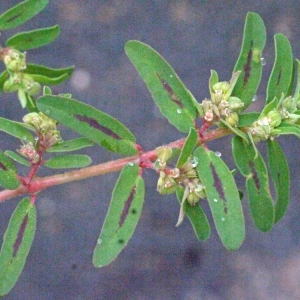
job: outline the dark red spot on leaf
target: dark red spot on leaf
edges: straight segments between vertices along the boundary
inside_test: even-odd
[[[164,89],[168,92],[170,96],[172,101],[181,108],[184,108],[183,104],[180,99],[176,96],[174,92],[168,83],[157,73],[156,74],[158,78],[161,82],[163,85]]]
[[[251,171],[254,181],[257,191],[258,190],[259,192],[260,188],[261,188],[260,183],[257,172],[256,173],[255,167],[253,161],[249,161],[249,164]]]
[[[6,166],[2,163],[0,161],[0,169],[4,170],[2,171],[7,171],[8,170]]]
[[[277,81],[276,85],[279,85],[280,83],[280,81],[282,73],[282,67],[280,67],[279,72],[277,77]]]
[[[99,124],[98,121],[92,118],[86,116],[78,115],[74,115],[75,118],[80,121],[86,123],[90,126],[98,130],[99,130],[105,134],[111,137],[116,139],[121,140],[121,137],[119,136],[114,132],[110,129]]]
[[[218,193],[220,197],[223,201],[224,209],[224,211],[227,215],[227,208],[225,194],[224,194],[222,182],[219,177],[213,164],[211,163],[210,162],[210,167],[212,171],[214,182],[214,186],[218,192]]]
[[[125,203],[121,216],[119,222],[119,228],[122,227],[129,212],[132,202],[133,201],[136,189],[136,187],[134,186],[130,193],[129,197],[128,198]]]
[[[21,16],[21,13],[20,13],[16,15],[7,20],[6,23],[9,23],[15,20]]]
[[[253,51],[252,50],[253,45],[253,41],[251,41],[250,49],[247,56],[247,61],[244,66],[244,72],[245,72],[243,85],[245,86],[248,82],[250,76],[251,70],[251,64]]]
[[[16,256],[20,246],[22,242],[23,237],[28,221],[28,213],[24,218],[22,223],[19,229],[17,237],[15,242],[13,246],[13,257],[15,257]]]
[[[224,201],[225,198],[224,192],[223,190],[222,183],[219,177],[213,164],[211,162],[210,166],[213,176],[214,182],[214,186],[218,192],[220,196]]]

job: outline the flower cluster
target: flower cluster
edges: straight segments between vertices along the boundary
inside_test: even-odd
[[[23,118],[23,122],[31,127],[31,129],[35,131],[37,135],[39,144],[39,147],[42,147],[43,149],[47,149],[56,144],[61,140],[60,136],[60,132],[56,129],[57,121],[54,120],[50,118],[41,112],[37,113],[35,112],[31,112],[33,113],[26,114]]]
[[[212,124],[220,120],[221,118],[225,120],[229,125],[234,126],[238,125],[239,118],[238,113],[240,109],[245,105],[239,98],[231,96],[232,91],[239,76],[241,72],[240,71],[233,74],[231,80],[228,82],[217,82],[212,85],[212,76],[210,82],[210,87],[211,99],[206,99],[202,101],[201,105],[205,121]]]
[[[18,91],[18,97],[23,108],[26,107],[29,96],[35,95],[39,93],[41,89],[41,85],[33,79],[30,75],[25,73],[26,67],[26,54],[11,48],[3,48],[0,53],[0,59],[4,62],[8,74],[8,78],[4,83],[3,88],[5,92],[13,92]]]
[[[181,167],[169,168],[167,165],[167,161],[171,158],[172,154],[172,149],[167,147],[162,146],[156,149],[157,159],[153,167],[159,172],[159,177],[157,185],[157,191],[162,194],[169,194],[175,192],[177,187],[184,187],[185,191],[181,203],[181,207],[178,221],[177,226],[182,222],[184,215],[184,203],[188,202],[189,205],[194,206],[199,202],[200,198],[206,198],[205,188],[201,182],[199,178],[198,173],[196,169],[198,162],[196,157],[189,157],[187,161]]]
[[[298,109],[300,108],[300,101],[295,97],[290,96],[285,98],[283,95],[279,100],[275,98],[269,105],[273,104],[274,108],[266,113],[263,111],[261,115],[258,120],[253,123],[249,130],[255,141],[261,140],[265,140],[273,137],[278,134],[278,129],[276,129],[282,122],[289,123],[293,124],[299,122],[300,116]]]

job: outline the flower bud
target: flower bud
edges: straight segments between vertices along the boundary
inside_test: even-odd
[[[164,171],[160,171],[160,176],[157,183],[157,191],[161,194],[165,195],[166,194],[174,193],[176,189],[175,183],[174,179],[168,176]]]
[[[162,146],[157,148],[156,149],[156,154],[158,158],[158,160],[157,158],[160,167],[164,167],[166,164],[166,163],[171,156],[172,154],[172,149],[168,147]]]
[[[25,54],[18,51],[14,49],[8,49],[4,55],[3,60],[8,70],[15,72],[19,72],[23,71],[26,67],[26,59]]]
[[[272,128],[279,126],[281,123],[281,119],[282,121],[281,117],[280,112],[276,110],[273,110],[271,111],[267,114],[268,119],[269,117],[270,119],[270,123],[269,123],[271,127],[274,127]]]
[[[10,77],[9,79],[7,79],[4,83],[3,88],[4,92],[10,93],[11,92],[15,92],[18,88],[18,84],[14,83],[13,80],[12,81]]]
[[[198,195],[194,192],[191,192],[187,197],[187,201],[191,206],[195,206],[199,201],[200,199]]]
[[[54,120],[45,115],[41,112],[37,113],[35,112],[31,112],[33,113],[26,114],[23,118],[23,122],[32,126],[36,128],[36,130],[42,133],[44,133],[52,130],[56,130],[56,127],[57,121]]]
[[[219,82],[213,85],[213,90],[217,93],[219,92],[217,91],[222,91],[223,95],[224,94],[229,90],[230,86],[229,82],[225,82],[226,81],[222,82]]]
[[[241,109],[244,105],[244,104],[241,99],[240,99],[236,97],[229,97],[228,102],[229,108],[234,111]]]
[[[237,113],[235,112],[233,112],[227,116],[226,119],[225,119],[228,124],[232,126],[236,126],[237,125],[239,121],[239,117]]]

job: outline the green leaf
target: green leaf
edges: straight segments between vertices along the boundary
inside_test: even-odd
[[[239,122],[238,127],[244,127],[252,125],[259,117],[260,115],[260,113],[256,112],[250,112],[248,113],[240,114],[239,117]]]
[[[32,18],[46,7],[48,3],[48,0],[28,0],[20,3],[10,9],[2,14],[0,17],[0,30],[6,30],[14,28],[21,25]]]
[[[276,126],[276,131],[278,135],[294,135],[299,138],[300,138],[300,126],[296,124],[292,124],[283,122],[277,127]]]
[[[60,155],[62,156],[57,156],[53,157],[46,161],[44,165],[50,168],[56,169],[65,168],[82,168],[88,166],[92,162],[89,156],[85,155]]]
[[[199,241],[204,241],[208,239],[210,235],[210,226],[207,218],[205,213],[200,204],[198,204],[194,206],[189,205],[186,200],[184,204],[184,210],[185,214],[189,219],[194,230],[196,236]],[[184,188],[180,187],[178,187],[176,191],[177,197],[180,204],[182,200],[184,192]]]
[[[9,222],[8,227],[4,235],[3,242],[0,254],[0,296],[7,294],[13,287],[17,281],[23,269],[34,238],[36,227],[36,209],[34,205],[30,203],[30,198],[24,198],[18,205],[13,213]]]
[[[289,167],[285,156],[279,144],[276,140],[267,140],[268,157],[270,169],[270,174],[275,185],[277,199],[275,205],[275,218],[274,223],[278,222],[284,215],[288,206],[290,195],[290,176]]]
[[[86,138],[75,138],[77,139],[67,140],[69,141],[64,141],[55,145],[48,149],[47,148],[47,152],[67,152],[79,150],[88,147],[93,146],[94,144],[92,141]]]
[[[13,160],[19,163],[29,167],[30,165],[29,161],[27,160],[23,157],[12,151],[8,150],[7,150],[3,153],[12,159]]]
[[[262,231],[268,231],[272,228],[274,221],[274,207],[271,195],[270,194],[268,174],[266,166],[260,154],[257,149],[254,149],[252,144],[247,144],[239,137],[235,136],[232,141],[232,149],[235,162],[239,170],[244,177],[246,177],[246,186],[249,204],[254,223],[257,228]]]
[[[256,13],[248,12],[245,23],[243,41],[241,51],[233,72],[242,71],[233,90],[232,95],[241,99],[244,103],[243,111],[252,103],[252,100],[256,93],[261,79],[262,69],[261,54],[265,45],[266,39],[266,31],[264,23],[260,16]]]
[[[17,122],[11,121],[11,120],[0,117],[0,130],[4,132],[21,140],[23,140],[27,142],[34,142],[34,139],[29,130],[19,123]]]
[[[267,104],[265,106],[262,111],[260,116],[266,116],[270,111],[275,110],[278,105],[279,101],[277,97],[274,98],[274,99]]]
[[[71,66],[67,68],[55,69],[51,68],[41,65],[32,64],[28,64],[26,68],[26,74],[28,74],[36,81],[43,85],[52,85],[59,84],[63,82],[69,78],[72,74],[75,66]]]
[[[125,52],[146,84],[156,104],[159,108],[161,112],[169,121],[172,124],[181,131],[188,132],[191,127],[194,127],[194,120],[196,116],[196,108],[194,102],[194,98],[184,85],[170,65],[167,63],[161,55],[149,46],[139,41],[130,41],[126,43]]]
[[[209,151],[202,147],[198,147],[193,154],[198,158],[199,162],[197,169],[201,183],[205,186],[205,190],[216,228],[223,245],[229,250],[234,250],[239,248],[243,242],[245,235],[244,218],[239,193],[235,182],[231,172],[221,158],[211,151]]]
[[[17,171],[15,166],[12,160],[0,150],[0,185],[6,189],[14,190],[15,189],[20,185],[20,182],[17,177]]]
[[[299,100],[300,88],[300,61],[297,59],[295,59],[295,62],[297,74],[297,79],[296,86],[294,94],[294,99]]]
[[[196,146],[198,138],[198,136],[197,132],[194,128],[190,128],[190,131],[188,137],[187,137],[183,146],[176,166],[177,168],[181,167],[184,163],[186,163],[188,159],[191,155],[193,151]]]
[[[56,69],[47,67],[47,66],[35,64],[27,64],[26,67],[26,74],[35,75],[42,75],[46,77],[53,78],[61,77],[62,75],[67,74],[69,78],[70,75],[71,76],[74,70],[74,66],[72,66],[65,68],[60,68]]]
[[[68,98],[57,96],[46,95],[38,99],[37,104],[39,110],[54,119],[105,148],[108,150],[125,155],[135,155],[138,151],[135,145],[135,137],[124,125],[114,118],[100,111],[93,107],[78,101]]]
[[[274,35],[275,49],[275,60],[271,74],[268,82],[267,91],[266,103],[270,102],[275,98],[280,99],[282,95],[287,96],[289,95],[287,93],[293,77],[293,59],[292,50],[288,39],[283,34],[279,33]]]
[[[52,42],[59,36],[60,30],[59,26],[57,25],[51,27],[38,29],[30,31],[22,32],[18,33],[15,35],[9,38],[6,42],[6,46],[8,47],[12,47],[20,51],[23,51],[41,47],[48,44]]]
[[[211,75],[209,81],[209,87],[211,99],[215,98],[214,97],[215,92],[213,88],[213,86],[217,83],[218,83],[219,80],[217,72],[215,70],[211,70]]]
[[[136,164],[130,163],[125,166],[121,172],[113,191],[109,208],[94,251],[93,260],[94,267],[102,267],[112,262],[117,257],[127,244],[133,234],[141,214],[144,198],[144,182],[142,178],[139,174],[140,170]]]
[[[0,75],[0,93],[4,92],[3,91],[3,87],[5,82],[9,77],[9,74],[7,70],[3,71]]]

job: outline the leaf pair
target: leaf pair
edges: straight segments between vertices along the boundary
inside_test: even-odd
[[[268,171],[264,162],[260,154],[257,149],[254,149],[253,145],[246,144],[242,139],[236,136],[232,141],[232,149],[235,162],[243,176],[246,176],[246,186],[250,210],[256,227],[262,231],[270,231],[274,223],[280,220],[284,214],[287,208],[289,200],[289,190],[290,186],[289,179],[289,168],[285,156],[276,140],[268,141],[267,145],[268,149],[268,156],[271,176],[275,186],[277,201],[276,199],[275,208],[270,192]]]
[[[6,47],[12,47],[20,51],[23,51],[40,47],[50,43],[55,40],[58,36],[60,31],[59,26],[56,26],[34,30],[26,32],[21,32],[13,36],[6,41]],[[7,11],[0,16],[0,30],[6,30],[14,28],[19,26],[28,21],[45,8],[48,3],[48,0],[28,0],[18,4]]]
[[[201,182],[205,187],[205,191],[209,205],[217,231],[222,242],[225,247],[230,250],[238,249],[244,240],[245,233],[243,212],[239,195],[233,176],[231,172],[221,158],[213,152],[205,149],[204,147],[198,147],[194,152],[197,142],[197,133],[192,127],[189,134],[181,151],[177,164],[179,168],[185,163],[192,154],[198,163],[196,167]],[[201,242],[209,238],[210,232],[210,226],[201,205],[191,206],[186,202],[181,204],[183,210],[190,220],[197,237]],[[184,195],[184,188],[177,188],[177,197],[181,203]]]

